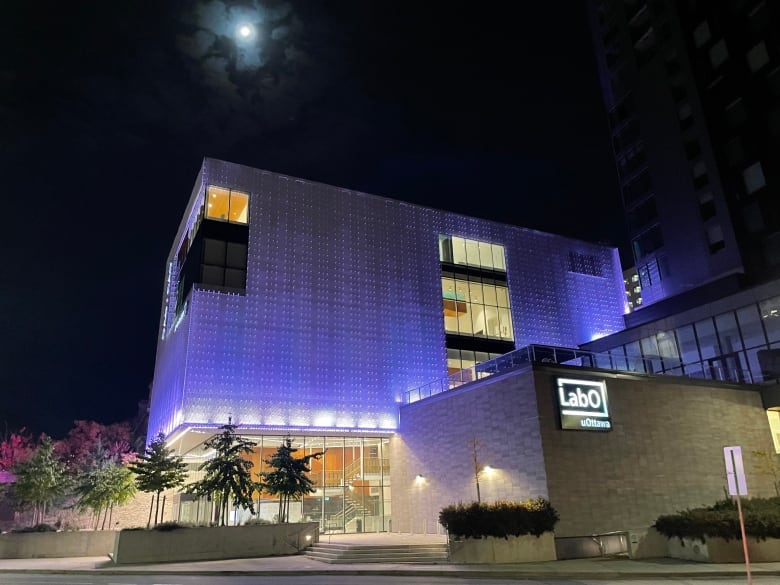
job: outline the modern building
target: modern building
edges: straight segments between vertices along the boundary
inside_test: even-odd
[[[624,283],[626,294],[627,307],[629,312],[639,308],[642,306],[641,286],[639,282],[639,277],[637,269],[632,267],[623,271]]]
[[[608,117],[633,254],[640,279],[644,309],[633,312],[628,325],[658,318],[658,312],[648,311],[653,304],[668,300],[662,312],[667,314],[692,308],[724,296],[780,277],[780,4],[767,0],[750,0],[727,2],[698,2],[670,0],[589,0],[589,10],[603,97]]]
[[[243,429],[275,447],[284,435],[306,436],[305,449],[327,447],[328,490],[344,491],[355,473],[357,453],[371,453],[372,480],[382,489],[383,446],[398,428],[398,407],[407,391],[448,375],[469,376],[473,366],[533,342],[568,347],[620,330],[624,306],[622,278],[617,249],[518,227],[482,220],[206,158],[168,259],[149,421],[150,437],[164,431],[186,454],[230,418]]]
[[[641,357],[612,363],[612,355],[575,349],[623,334],[626,297],[617,249],[330,186],[213,159],[205,159],[167,261],[154,380],[151,390],[148,438],[161,431],[194,468],[210,455],[202,444],[229,420],[257,444],[253,458],[255,472],[288,435],[302,454],[325,451],[324,458],[311,462],[316,491],[291,509],[291,519],[319,520],[322,531],[368,531],[441,532],[437,512],[446,505],[475,499],[478,477],[483,501],[548,497],[562,516],[557,536],[573,537],[609,531],[647,528],[659,514],[710,502],[723,494],[722,446],[741,445],[748,452],[773,450],[769,407],[780,405],[775,389],[732,380],[692,379],[688,371],[650,370]],[[174,504],[180,520],[204,519],[209,503],[178,496]],[[262,499],[257,503],[260,517],[272,520],[279,503]],[[772,478],[750,474],[756,493],[770,494]]]
[[[761,0],[725,3],[651,0],[590,0],[589,5],[596,56],[640,288],[643,304],[625,316],[626,330],[580,347],[612,356],[609,361],[648,373],[660,372],[755,383],[773,383],[780,377],[778,335],[780,296],[780,6]]]

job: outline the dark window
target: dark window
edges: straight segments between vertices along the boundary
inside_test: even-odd
[[[656,225],[633,240],[632,245],[635,258],[639,259],[656,250],[663,246],[663,240],[661,234],[660,226]]]
[[[569,271],[599,277],[603,276],[603,270],[601,264],[596,256],[578,253],[570,250],[569,255]]]
[[[630,232],[634,233],[657,219],[658,215],[654,196],[650,197],[634,208],[627,212],[628,227]]]
[[[649,174],[647,170],[644,170],[641,174],[632,181],[624,186],[622,190],[623,192],[624,202],[627,206],[643,197],[652,191],[652,182]]]

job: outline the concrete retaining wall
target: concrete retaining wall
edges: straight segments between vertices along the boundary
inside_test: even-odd
[[[451,539],[449,543],[451,563],[471,564],[514,563],[536,562],[556,560],[554,534],[550,531],[538,537],[531,535],[503,538],[490,537],[479,539],[470,538],[462,540]]]
[[[673,558],[702,562],[719,563],[744,563],[744,552],[741,540],[732,540],[726,541],[721,538],[712,538],[708,537],[704,542],[698,539],[682,538],[669,538],[667,543],[669,556]],[[769,539],[761,541],[748,537],[748,554],[751,562],[780,562],[780,539]]]
[[[106,556],[114,550],[115,541],[118,533],[114,531],[75,531],[73,532],[15,533],[0,535],[0,558],[6,559],[17,558],[53,558],[99,556]]]
[[[290,524],[220,527],[183,528],[164,532],[151,530],[125,530],[118,534],[112,557],[115,564],[126,564],[160,562],[170,562],[275,556],[298,554],[306,547],[319,541],[319,523]]]

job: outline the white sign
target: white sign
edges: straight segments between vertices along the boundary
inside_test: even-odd
[[[728,446],[724,448],[724,456],[729,494],[743,496],[748,494],[743,464],[741,446]]]
[[[596,431],[610,431],[612,427],[608,405],[606,383],[603,381],[557,378],[557,394],[561,424],[561,429]]]

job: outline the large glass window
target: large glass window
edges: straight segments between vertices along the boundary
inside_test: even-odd
[[[699,352],[694,330],[692,325],[687,325],[677,329],[676,333],[679,346],[679,351],[683,364],[694,364],[700,362],[701,358]]]
[[[205,217],[209,219],[244,224],[248,224],[249,195],[246,193],[212,185],[207,188]]]
[[[508,292],[506,286],[498,284],[491,284],[459,278],[442,277],[442,288],[443,313],[446,333],[506,340],[514,340],[512,320],[508,304]]]
[[[780,341],[780,296],[759,303],[759,308],[767,336],[770,342]]]
[[[702,359],[704,360],[718,356],[721,353],[719,348],[714,326],[712,319],[706,319],[695,323],[695,327]]]
[[[732,312],[728,312],[715,317],[715,322],[722,353],[729,354],[743,349],[742,342],[736,320],[736,315]]]
[[[502,272],[506,271],[505,255],[503,246],[454,236],[441,235],[439,239],[440,261],[444,262]]]

